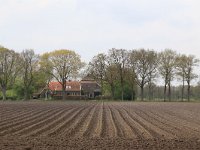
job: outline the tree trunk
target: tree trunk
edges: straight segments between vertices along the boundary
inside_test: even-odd
[[[132,101],[134,101],[134,91],[132,89],[131,100]]]
[[[102,101],[103,91],[103,80],[101,78],[101,99]]]
[[[150,84],[148,87],[148,99],[150,102],[151,98],[150,94],[151,90],[150,92],[151,88],[150,90]]]
[[[66,81],[64,77],[62,80],[62,100],[65,100],[65,95],[66,85]]]
[[[144,99],[144,85],[141,85],[141,101],[145,100]]]
[[[28,100],[28,88],[25,87],[24,94],[24,100]]]
[[[148,88],[149,88],[148,91],[148,97],[149,101],[152,100],[152,94],[151,96],[152,92],[152,88],[151,83],[150,81]]]
[[[148,85],[148,98],[150,102],[152,95],[151,96],[152,93],[152,89],[151,91],[152,87],[151,77],[151,73],[150,75]]]
[[[124,98],[124,91],[122,89],[121,94],[121,99],[123,102]]]
[[[6,87],[2,87],[2,92],[3,100],[6,100]]]
[[[170,102],[171,100],[171,84],[169,80],[168,87],[168,98]]]
[[[134,93],[135,95],[134,89],[134,85],[132,85],[132,93],[131,98],[132,102],[134,99]]]
[[[182,101],[183,103],[184,95],[184,87],[185,89],[184,84],[184,80],[185,80],[183,75],[183,79],[182,83],[183,81],[182,88],[182,96],[181,94]]]
[[[115,93],[115,89],[113,84],[109,85],[111,86],[111,91],[113,101],[114,99]]]
[[[190,100],[190,81],[188,81],[188,84],[187,95],[188,103]]]
[[[65,89],[63,85],[62,88],[62,100],[65,100]]]
[[[164,103],[166,100],[166,94],[167,86],[165,82],[164,91]]]
[[[122,86],[121,91],[121,99],[123,102],[124,98],[124,86],[123,77],[121,77],[121,88]]]

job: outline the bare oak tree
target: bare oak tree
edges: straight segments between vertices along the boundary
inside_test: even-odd
[[[176,73],[178,78],[180,77],[182,81],[181,97],[182,101],[183,101],[184,98],[185,84],[186,68],[187,66],[186,62],[187,64],[187,56],[185,55],[178,55],[176,59]]]
[[[140,87],[141,91],[141,99],[143,102],[144,98],[144,88],[145,84],[153,82],[152,81],[152,80],[156,73],[157,64],[158,64],[157,58],[157,54],[153,51],[142,49],[138,50],[132,50],[130,53],[129,58],[129,62],[130,68],[135,75],[135,80],[139,87]]]
[[[155,84],[154,82],[156,77],[158,77],[158,67],[159,61],[158,52],[157,54],[154,50],[150,50],[149,53],[149,70],[148,68],[149,72],[147,77],[148,79],[148,94],[149,100],[153,99],[153,95],[154,93],[153,88]]]
[[[168,85],[168,98],[171,102],[171,81],[173,80],[175,73],[176,59],[177,55],[176,52],[169,49],[166,49],[166,50],[160,53],[159,56],[160,60],[159,71],[162,78],[164,78],[164,101],[166,101],[167,87]]]
[[[191,80],[193,80],[193,79],[198,77],[194,72],[194,67],[197,66],[198,66],[199,60],[200,59],[196,59],[195,56],[191,55],[189,55],[186,60],[185,76],[185,77],[187,84],[187,97],[188,101],[190,101],[190,97],[191,93],[190,92],[191,84]]]
[[[123,49],[119,49],[111,48],[113,49],[109,50],[109,54],[111,58],[112,57],[117,68],[119,74],[121,87],[121,99],[123,102],[124,98],[124,84],[126,69],[128,64],[127,63],[128,58],[128,54],[127,50]]]

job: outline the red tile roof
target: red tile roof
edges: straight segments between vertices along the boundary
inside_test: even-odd
[[[81,86],[80,82],[76,81],[66,81],[66,91],[80,91],[81,87]],[[62,91],[62,85],[58,82],[50,82],[49,85],[49,89],[53,91]]]

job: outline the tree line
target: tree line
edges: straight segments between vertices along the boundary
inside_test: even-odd
[[[24,50],[20,53],[14,51],[1,46],[0,49],[0,88],[3,100],[15,98],[18,99],[30,99],[33,92],[38,92],[46,86],[52,80],[57,80],[62,86],[63,92],[66,87],[66,81],[71,77],[75,77],[78,73],[80,69],[85,65],[81,60],[80,55],[79,55],[73,51],[69,50],[57,50],[47,53],[41,55],[35,54],[34,50],[30,49]]]
[[[199,60],[192,55],[177,54],[177,52],[170,49],[166,49],[161,52],[157,52],[153,50],[147,49],[132,49],[134,50],[116,49],[114,48],[109,50],[107,54],[102,53],[94,56],[89,65],[88,73],[101,83],[102,91],[105,91],[104,86],[108,84],[112,99],[119,98],[115,96],[116,92],[117,86],[120,87],[121,96],[121,100],[124,100],[125,95],[127,100],[127,92],[129,89],[129,99],[134,100],[137,91],[139,95],[137,94],[142,101],[144,100],[144,90],[148,91],[148,98],[149,100],[153,99],[153,94],[155,94],[153,90],[156,85],[157,81],[164,80],[163,91],[162,93],[164,101],[169,100],[167,101],[172,101],[172,84],[171,84],[174,79],[180,79],[182,84],[181,89],[181,99],[184,100],[185,94],[186,92],[187,96],[187,100],[190,101],[191,91],[191,81],[198,77],[194,71],[195,66],[198,66]],[[187,91],[184,89],[187,88]]]
[[[30,99],[33,92],[37,92],[41,89],[48,85],[49,81],[56,80],[61,84],[63,92],[66,88],[66,80],[80,78],[85,76],[89,76],[95,79],[101,86],[102,95],[101,99],[106,97],[111,99],[132,100],[139,98],[142,100],[147,99],[151,100],[159,96],[160,92],[156,92],[155,89],[158,88],[163,90],[161,95],[165,102],[167,100],[171,101],[174,96],[174,86],[171,84],[174,79],[179,79],[181,86],[175,86],[176,90],[181,91],[181,95],[179,95],[183,101],[186,97],[189,102],[191,96],[191,92],[194,88],[191,84],[192,80],[198,77],[194,72],[195,66],[198,66],[199,60],[194,55],[177,54],[177,52],[170,49],[167,49],[161,52],[157,52],[149,49],[132,49],[134,50],[118,49],[112,48],[106,53],[101,53],[93,57],[91,61],[86,65],[81,59],[81,56],[74,51],[63,49],[45,53],[41,55],[35,54],[34,50],[30,49],[24,50],[20,53],[10,49],[0,46],[0,88],[3,101],[7,98]],[[164,80],[164,86],[156,85],[156,81],[160,81]]]

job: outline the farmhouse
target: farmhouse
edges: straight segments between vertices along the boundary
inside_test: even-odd
[[[87,77],[85,78],[80,81],[82,94],[83,95],[89,98],[95,98],[95,97],[100,95],[101,93],[101,88],[99,84],[94,80],[90,78]]]
[[[33,95],[36,98],[48,97],[50,96],[56,99],[61,99],[63,96],[64,93],[65,100],[66,99],[93,99],[101,94],[101,88],[99,84],[94,80],[89,78],[85,78],[80,81],[70,81],[72,80],[66,81],[66,88],[64,92],[62,90],[62,85],[58,82],[53,81],[48,84],[48,87],[46,87],[38,93]]]
[[[80,82],[76,81],[66,81],[66,87],[65,92],[64,94],[68,96],[76,96],[74,95],[80,96],[81,94],[81,87]],[[48,86],[49,86],[49,88],[53,95],[61,96],[63,95],[62,86],[59,82],[50,82]]]

